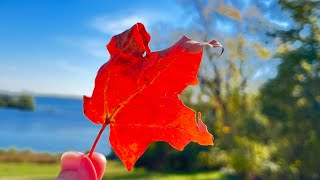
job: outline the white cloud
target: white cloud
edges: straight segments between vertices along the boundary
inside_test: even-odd
[[[84,39],[82,45],[81,43],[81,48],[83,49],[91,55],[100,58],[108,58],[110,57],[108,52],[106,48],[106,44],[109,42],[105,41],[96,39],[91,38],[93,39]]]
[[[148,31],[149,30],[151,29],[153,25],[155,25],[159,23],[171,24],[172,25],[177,24],[177,22],[181,16],[182,15],[180,11],[162,12],[152,11],[151,13],[149,9],[149,11],[145,11],[129,13],[125,13],[109,15],[102,15],[94,17],[89,23],[90,26],[99,31],[113,36],[114,35],[118,34],[131,27],[138,22],[140,22],[144,24]]]
[[[138,15],[134,15],[132,16],[131,16],[123,18],[116,18],[108,16],[102,16],[94,18],[91,23],[92,27],[101,32],[113,35],[118,34],[129,28],[138,22],[140,22],[144,24],[146,26],[150,25],[148,24],[150,23],[148,18],[144,16]]]
[[[80,50],[85,52],[92,56],[99,58],[108,58],[110,57],[108,52],[106,48],[106,43],[107,45],[108,41],[95,38],[77,37],[78,38],[70,37],[55,37],[54,39],[60,42],[69,46],[75,47],[80,49]]]
[[[276,20],[269,20],[271,23],[275,25],[283,28],[287,28],[289,26],[289,22]]]
[[[57,68],[61,69],[62,71],[66,71],[65,72],[74,74],[79,75],[85,76],[87,75],[91,75],[91,73],[87,68],[81,67],[64,60],[60,60],[62,61],[56,61],[56,64]]]
[[[72,46],[78,48],[83,51],[88,53],[90,55],[98,58],[109,59],[109,54],[106,48],[107,43],[109,42],[111,37],[124,31],[131,27],[138,22],[143,23],[147,30],[150,31],[154,25],[158,25],[160,23],[173,25],[178,24],[177,21],[181,22],[180,20],[182,11],[175,11],[175,15],[171,14],[167,12],[158,12],[156,11],[152,12],[148,12],[151,10],[134,13],[128,13],[130,12],[108,15],[104,15],[96,16],[91,19],[88,24],[95,32],[100,32],[105,34],[103,40],[101,37],[101,33],[93,37],[62,37],[64,36],[55,37],[55,40],[59,41],[67,45]]]
[[[270,73],[271,70],[269,66],[264,66],[260,68],[253,74],[252,79],[257,79],[265,77],[268,73]]]

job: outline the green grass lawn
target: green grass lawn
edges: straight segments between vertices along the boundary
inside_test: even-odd
[[[183,173],[175,174],[168,174],[158,173],[146,171],[142,169],[133,169],[130,173],[125,169],[124,165],[119,162],[115,161],[108,161],[107,168],[105,175],[103,179],[108,180],[114,180],[112,179],[121,180],[133,180],[137,179],[158,180],[205,180],[226,179],[226,176],[222,173],[217,171],[211,172],[204,172],[192,174]],[[58,173],[60,168],[58,164],[45,164],[23,163],[12,163],[0,162],[0,180],[51,180],[55,178]]]

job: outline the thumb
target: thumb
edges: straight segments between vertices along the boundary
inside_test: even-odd
[[[65,152],[61,157],[61,171],[73,171],[78,170],[81,162],[84,155],[84,154],[80,152],[68,151],[70,152]]]
[[[106,164],[106,160],[104,156],[102,154],[98,153],[93,153],[91,159],[86,155],[80,152],[67,152],[62,155],[61,160],[61,171],[60,176],[59,174],[60,179],[75,179],[92,180],[101,179],[104,173]]]
[[[101,179],[103,177],[106,167],[107,160],[106,159],[104,155],[100,153],[94,152],[93,151],[92,157],[91,155],[90,159],[96,171],[97,177],[99,179]]]

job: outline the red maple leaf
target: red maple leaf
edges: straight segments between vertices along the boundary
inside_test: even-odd
[[[178,96],[188,85],[198,85],[197,75],[201,60],[203,45],[209,45],[213,47],[222,47],[218,42],[214,40],[209,43],[201,43],[191,40],[184,36],[177,43],[171,47],[162,51],[154,52],[150,52],[148,45],[150,37],[143,24],[137,23],[131,28],[120,34],[113,37],[107,47],[110,54],[110,60],[101,67],[95,79],[95,87],[91,98],[84,96],[84,113],[92,122],[103,125],[101,130],[90,152],[92,152],[105,127],[110,123],[110,143],[114,151],[126,166],[129,171],[151,142],[165,141],[178,150],[183,150],[186,145],[192,141],[204,145],[213,145],[213,136],[207,131],[207,127],[201,120],[199,115],[196,122],[196,112],[184,105],[181,101]]]

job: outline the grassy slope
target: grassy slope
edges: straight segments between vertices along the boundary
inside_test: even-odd
[[[118,162],[112,161],[108,161],[107,168],[104,179],[109,180],[117,179],[126,180],[142,179],[155,180],[190,180],[194,179],[197,180],[207,180],[221,179],[225,179],[225,177],[222,173],[218,172],[210,172],[194,174],[164,174],[145,171],[142,169],[135,169],[131,172],[127,172],[123,165]],[[0,162],[0,180],[45,180],[54,179],[59,171],[59,164],[45,164],[23,163],[10,163]]]

